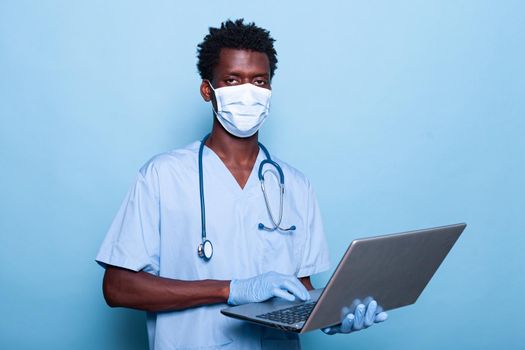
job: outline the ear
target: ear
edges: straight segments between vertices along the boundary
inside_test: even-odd
[[[201,95],[204,100],[204,101],[208,102],[212,100],[213,92],[209,84],[211,84],[206,80],[202,80],[200,87],[200,91]]]

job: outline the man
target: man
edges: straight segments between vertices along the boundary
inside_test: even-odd
[[[303,174],[265,151],[258,143],[258,131],[268,114],[272,78],[275,72],[277,60],[272,38],[266,30],[239,20],[224,22],[220,28],[211,28],[198,49],[198,67],[202,80],[200,92],[205,102],[212,102],[214,118],[211,134],[202,142],[195,142],[184,148],[156,156],[141,168],[108,233],[96,259],[106,269],[103,286],[104,295],[109,305],[146,310],[150,349],[208,348],[243,349],[272,348],[299,348],[298,336],[229,318],[219,314],[226,302],[232,305],[263,301],[275,296],[291,300],[309,298],[308,290],[313,289],[309,276],[329,269],[328,253],[319,211],[312,187]],[[375,301],[358,307],[356,315],[348,314],[342,325],[325,331],[330,334],[355,330],[384,319],[386,314],[377,312]],[[265,189],[263,193],[258,179],[260,173],[265,179]],[[283,179],[285,191],[282,199],[279,184]],[[361,320],[368,314],[366,325]]]

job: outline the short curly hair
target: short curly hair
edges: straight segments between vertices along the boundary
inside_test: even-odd
[[[225,48],[249,50],[264,53],[267,55],[270,65],[270,78],[272,78],[277,67],[277,54],[273,44],[275,41],[270,35],[269,31],[257,26],[253,22],[245,24],[242,18],[234,21],[228,20],[222,23],[220,28],[209,27],[209,32],[198,46],[197,53],[198,62],[197,67],[200,75],[203,80],[212,80],[213,76],[213,70],[218,62],[221,49]]]

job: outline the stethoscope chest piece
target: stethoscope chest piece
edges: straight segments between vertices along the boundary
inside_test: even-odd
[[[208,240],[206,239],[205,241],[198,245],[198,253],[199,257],[203,258],[206,260],[212,259],[211,258],[213,254],[213,247],[212,243]]]

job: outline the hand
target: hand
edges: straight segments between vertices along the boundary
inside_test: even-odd
[[[342,310],[342,322],[338,325],[322,329],[323,332],[330,335],[341,333],[347,334],[356,331],[369,327],[375,323],[379,323],[385,321],[388,317],[387,313],[383,311],[382,307],[377,305],[377,302],[371,298],[366,298],[363,303],[359,300],[355,300],[351,305],[356,307],[354,313],[350,312],[354,308],[344,307]]]
[[[230,284],[230,292],[228,300],[228,304],[233,305],[238,305],[253,302],[259,302],[264,301],[273,297],[279,297],[290,301],[294,301],[298,298],[304,301],[310,299],[310,295],[302,283],[294,276],[286,275],[275,272],[269,272],[247,279],[232,280]]]

